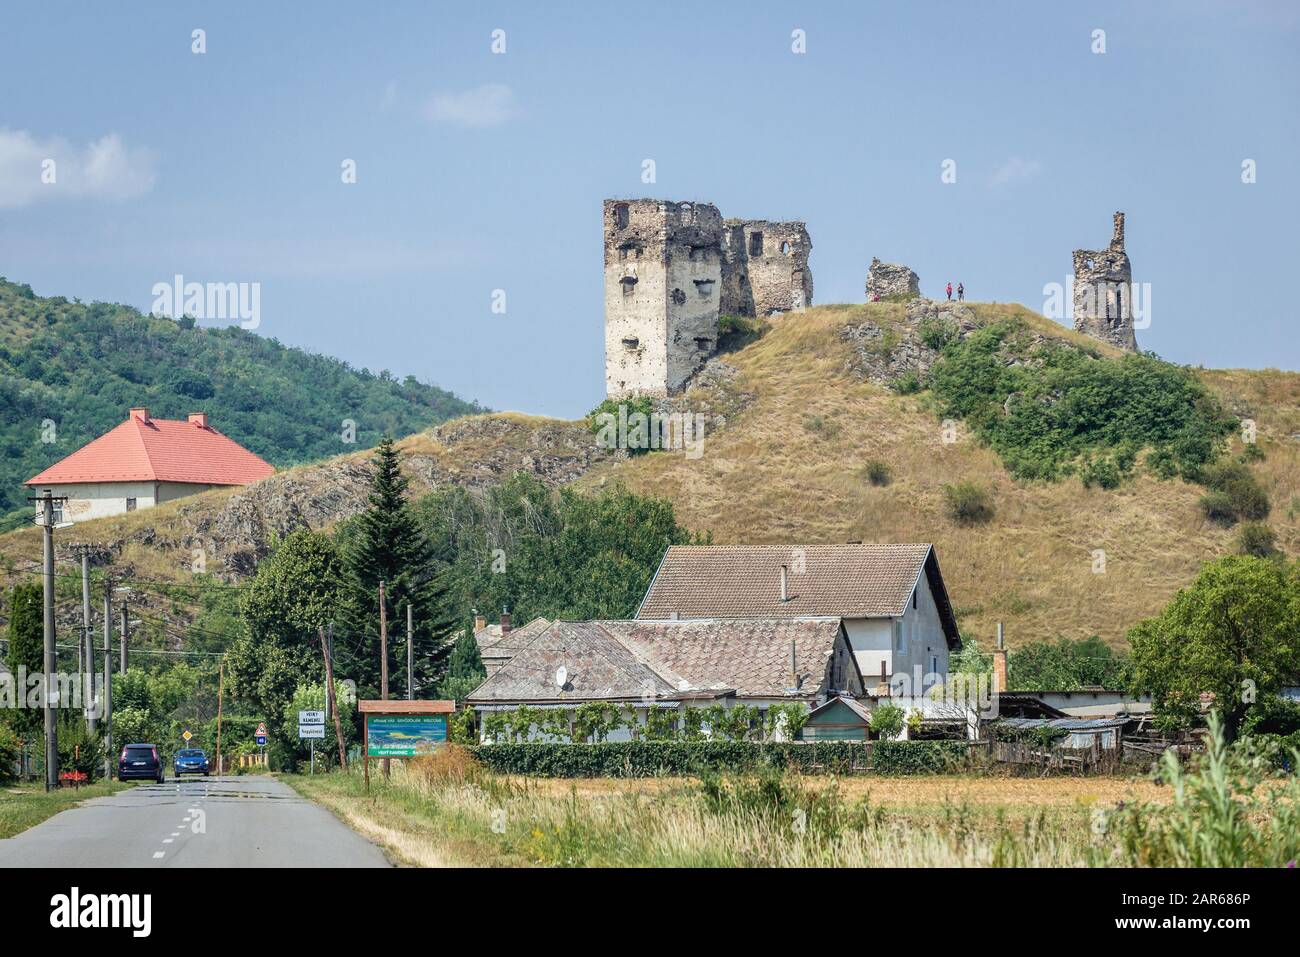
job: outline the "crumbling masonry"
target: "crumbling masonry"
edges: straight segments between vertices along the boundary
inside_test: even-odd
[[[1073,254],[1074,281],[1073,290],[1073,311],[1075,328],[1082,333],[1135,353],[1138,349],[1133,325],[1131,265],[1124,248],[1125,217],[1123,212],[1115,212],[1113,220],[1113,235],[1109,246],[1102,250],[1075,250]]]
[[[803,223],[723,220],[715,205],[643,199],[604,201],[604,221],[606,392],[614,398],[635,394],[664,396],[678,392],[717,350],[720,315],[763,316],[802,308],[812,303],[812,277],[807,265],[811,242]]]

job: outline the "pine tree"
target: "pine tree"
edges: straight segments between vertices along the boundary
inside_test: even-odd
[[[456,641],[451,651],[446,674],[438,687],[438,697],[460,702],[486,678],[486,670],[483,664],[477,641],[470,630],[466,629]]]
[[[15,585],[11,592],[8,640],[8,667],[17,683],[20,666],[25,668],[28,675],[44,673],[43,587],[37,583]],[[17,707],[14,716],[14,727],[21,732],[37,731],[42,725],[42,714],[40,710]],[[15,685],[15,695],[19,702],[25,700],[27,688]]]
[[[400,471],[399,456],[390,438],[383,439],[370,462],[374,466],[367,508],[358,518],[347,549],[348,595],[344,616],[345,640],[336,644],[344,677],[354,678],[363,696],[378,697],[380,686],[378,585],[385,582],[388,618],[389,695],[396,698],[405,692],[405,642],[407,606],[411,607],[415,633],[414,660],[416,694],[431,690],[445,671],[456,622],[444,576],[437,565],[431,544],[406,497],[408,482]]]

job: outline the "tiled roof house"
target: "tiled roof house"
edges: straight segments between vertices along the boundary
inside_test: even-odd
[[[76,522],[141,509],[212,488],[249,484],[274,474],[274,467],[210,425],[206,413],[191,413],[185,421],[152,418],[146,408],[133,408],[125,421],[25,482],[36,491],[47,489],[66,500],[56,514],[56,521]]]

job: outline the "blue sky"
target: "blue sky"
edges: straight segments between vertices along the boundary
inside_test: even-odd
[[[1300,5],[1288,2],[1000,3],[749,3],[523,4],[51,4],[6,9],[0,29],[0,273],[45,293],[124,302],[148,310],[157,281],[260,282],[262,334],[399,376],[413,374],[496,408],[578,417],[603,398],[601,199],[644,195],[715,203],[726,216],[805,219],[812,238],[816,302],[860,302],[871,256],[912,265],[929,295],[960,279],[973,300],[1018,301],[1041,310],[1045,283],[1066,281],[1072,249],[1106,244],[1113,210],[1126,210],[1134,281],[1151,283],[1152,324],[1138,340],[1174,362],[1300,369],[1300,345],[1290,307],[1300,220]],[[58,183],[39,183],[41,159],[57,158]],[[944,159],[957,161],[957,183],[940,182]],[[506,314],[491,312],[493,289],[506,290]],[[341,182],[343,160],[356,160],[357,183]],[[492,30],[505,30],[506,53],[491,53]],[[792,30],[806,31],[806,54],[792,53]],[[657,183],[641,183],[644,159],[655,160]],[[1241,183],[1245,159],[1257,163],[1257,183]],[[202,28],[208,52],[192,53],[192,30]],[[1091,52],[1096,29],[1105,30],[1106,53]]]

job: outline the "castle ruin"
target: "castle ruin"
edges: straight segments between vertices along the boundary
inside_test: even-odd
[[[1133,323],[1131,264],[1124,247],[1125,216],[1123,212],[1115,212],[1113,220],[1113,234],[1109,246],[1102,250],[1074,250],[1073,311],[1075,329],[1092,337],[1135,353],[1137,346]]]
[[[720,314],[763,316],[811,305],[813,281],[806,262],[811,243],[803,223],[726,220],[712,204],[642,199],[604,201],[604,224],[606,392],[611,399],[637,394],[662,397],[679,391],[717,350]]]

